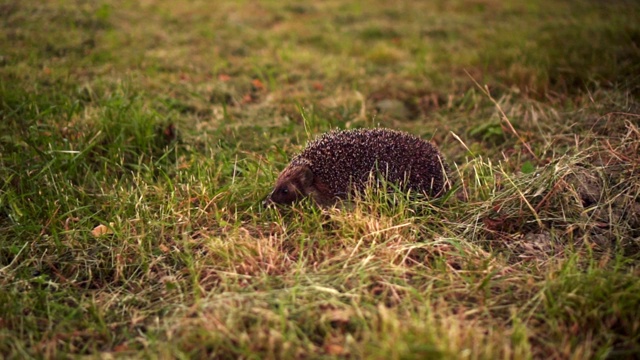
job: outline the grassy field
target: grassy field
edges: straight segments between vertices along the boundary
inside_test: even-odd
[[[260,359],[291,358],[464,359],[529,358],[564,359],[640,357],[640,3],[634,1],[520,1],[477,0],[427,1],[173,1],[0,0],[0,358],[132,357]],[[307,201],[281,211],[261,206],[279,171],[314,136],[334,128],[387,127],[407,131],[437,143],[448,159],[456,186],[445,198],[433,200],[372,192],[340,208],[320,209]]]

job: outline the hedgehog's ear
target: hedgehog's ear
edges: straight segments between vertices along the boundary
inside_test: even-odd
[[[300,177],[299,178],[303,188],[306,188],[312,185],[314,179],[314,175],[311,169],[308,165],[303,165],[300,167],[300,171],[299,173]]]

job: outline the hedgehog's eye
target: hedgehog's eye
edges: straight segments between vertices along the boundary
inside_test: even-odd
[[[285,195],[289,193],[289,192],[288,188],[281,188],[280,191],[283,195]]]

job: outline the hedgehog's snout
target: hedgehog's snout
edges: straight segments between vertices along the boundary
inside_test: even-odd
[[[282,191],[284,190],[280,187],[276,187],[265,199],[263,202],[263,206],[268,207],[280,204],[285,204],[289,203],[288,199],[286,197],[287,193],[288,195],[288,190]]]
[[[262,206],[266,208],[273,206],[275,204],[271,198],[272,194],[271,192],[262,202]]]

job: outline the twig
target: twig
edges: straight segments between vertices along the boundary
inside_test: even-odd
[[[540,160],[535,154],[530,147],[525,141],[518,133],[512,125],[510,121],[507,116],[501,108],[497,101],[492,97],[489,90],[487,86],[483,87],[465,70],[465,71],[475,84],[491,101],[496,107],[500,113],[501,117],[501,121],[505,122],[510,130],[518,139],[525,147],[528,151],[534,158],[536,160]]]

